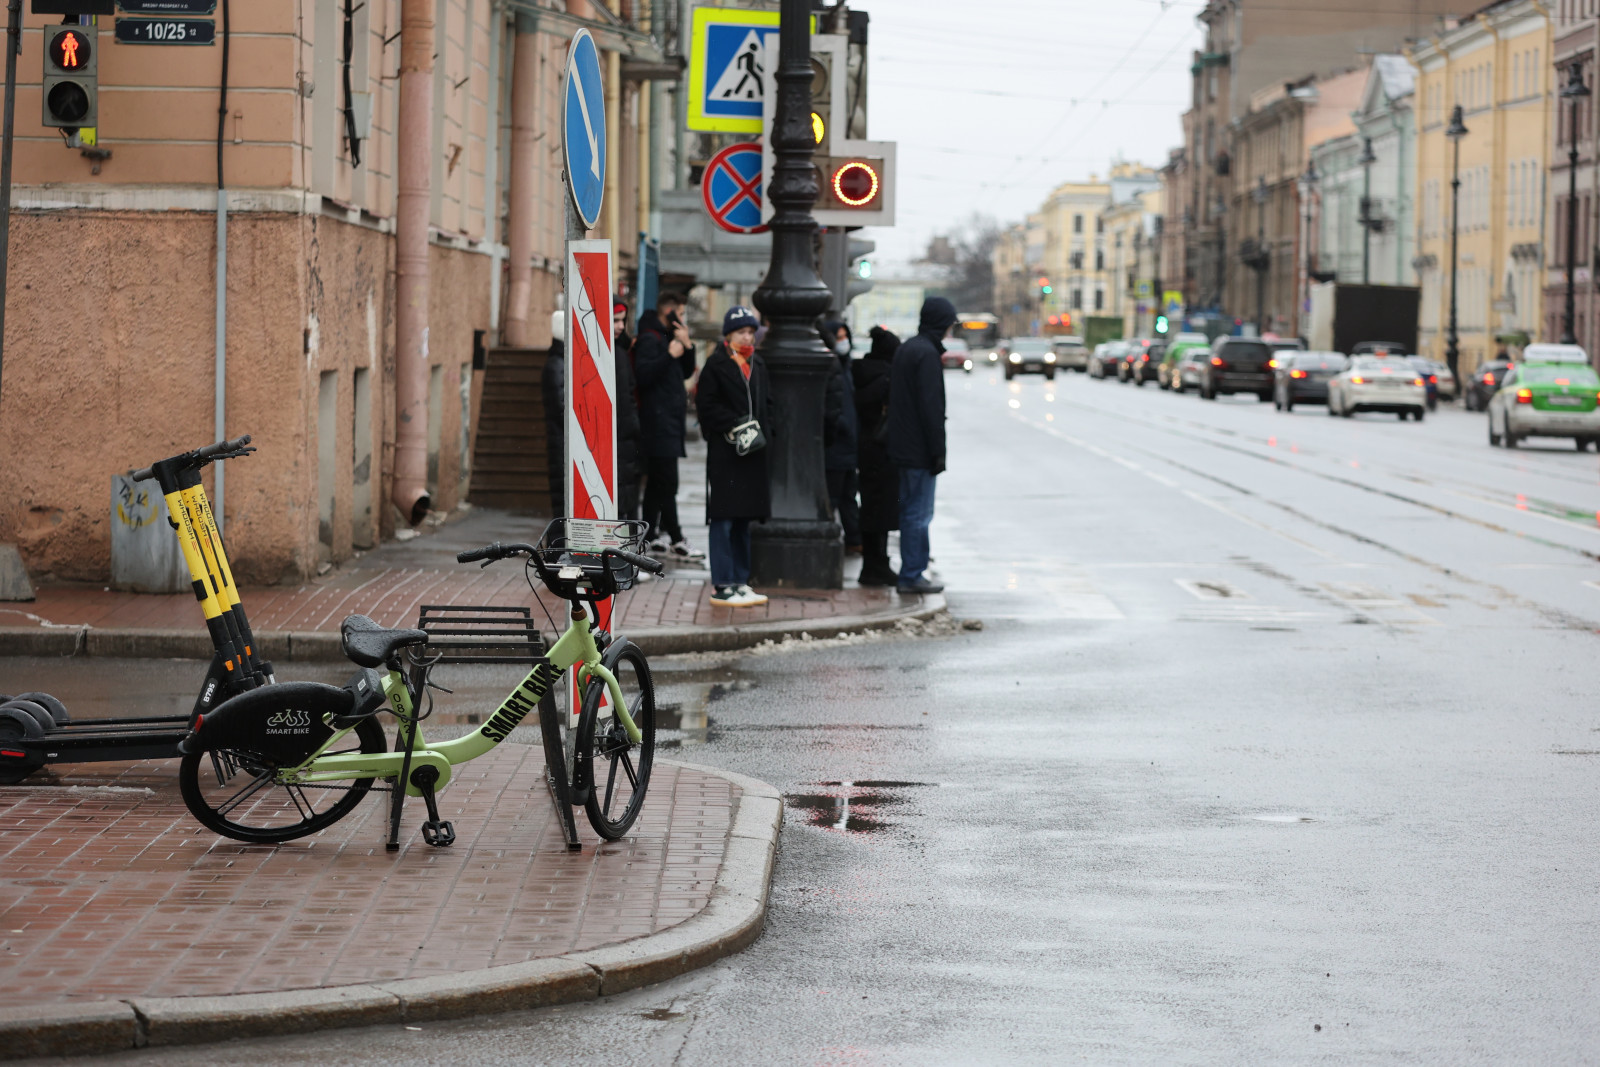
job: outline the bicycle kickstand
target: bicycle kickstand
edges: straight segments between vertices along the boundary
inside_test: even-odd
[[[434,787],[439,777],[439,771],[429,764],[417,768],[411,775],[411,781],[421,792],[428,811],[428,819],[422,824],[421,831],[425,843],[439,848],[453,844],[455,837],[453,826],[449,821],[440,819]]]

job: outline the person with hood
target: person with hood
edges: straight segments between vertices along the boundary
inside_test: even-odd
[[[900,539],[901,566],[897,586],[899,592],[925,594],[942,592],[943,586],[926,579],[925,572],[931,557],[928,532],[934,512],[935,480],[946,468],[945,395],[941,357],[944,351],[942,341],[957,318],[953,303],[943,297],[929,297],[922,305],[917,335],[900,346],[892,359],[888,432],[890,457],[899,471]]]
[[[858,430],[851,370],[852,336],[848,326],[839,320],[822,323],[820,331],[824,344],[839,364],[829,378],[825,402],[825,472],[830,501],[843,530],[847,554],[861,553],[862,538],[857,501]]]
[[[883,587],[896,585],[899,577],[891,564],[888,549],[888,533],[898,528],[898,472],[888,454],[886,425],[889,407],[891,361],[901,342],[895,334],[881,327],[871,328],[871,349],[865,358],[852,363],[853,388],[858,429],[859,507],[863,564],[858,580],[861,586]]]
[[[769,386],[765,364],[752,342],[760,322],[749,308],[735,305],[724,315],[723,339],[703,366],[696,393],[696,407],[706,446],[707,498],[706,512],[710,530],[710,565],[713,589],[711,604],[721,607],[745,607],[766,603],[768,598],[751,590],[751,521],[765,521],[771,514],[770,481],[764,435],[770,431]]]
[[[650,523],[651,549],[681,560],[704,558],[686,541],[677,515],[678,460],[685,456],[687,393],[685,384],[695,373],[695,350],[680,314],[685,303],[679,293],[661,293],[656,308],[641,314],[633,350],[640,423],[639,449],[646,477],[642,517]]]
[[[632,353],[633,340],[626,330],[627,304],[617,300],[613,307],[613,337],[616,399],[617,477],[617,516],[623,519],[638,518],[640,478],[638,447],[640,421],[634,379]],[[648,572],[640,572],[642,576],[648,576]]]

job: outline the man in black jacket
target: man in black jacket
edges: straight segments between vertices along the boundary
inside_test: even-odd
[[[626,330],[627,304],[617,300],[613,307],[613,340],[615,361],[617,464],[617,516],[623,519],[638,518],[640,473],[638,459],[638,443],[640,424],[631,351],[633,340]]]
[[[958,317],[950,300],[931,296],[922,306],[917,335],[900,346],[892,361],[888,432],[890,457],[899,471],[901,567],[897,587],[902,593],[939,593],[944,587],[924,577],[930,558],[928,530],[934,512],[935,478],[946,469],[945,396],[942,366],[943,339]]]
[[[685,560],[703,558],[703,553],[692,548],[684,537],[677,514],[678,460],[685,455],[687,399],[685,383],[695,372],[695,350],[681,316],[684,300],[678,293],[661,293],[656,308],[641,315],[633,350],[640,423],[639,449],[646,477],[642,517],[651,524],[651,549]]]

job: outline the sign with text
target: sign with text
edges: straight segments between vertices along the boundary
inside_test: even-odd
[[[117,43],[165,45],[213,45],[215,41],[213,20],[204,19],[117,18],[115,24],[115,39]]]

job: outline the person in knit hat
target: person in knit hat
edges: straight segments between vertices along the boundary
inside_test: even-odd
[[[754,348],[754,335],[761,322],[750,308],[736,305],[725,314],[722,339],[701,370],[695,402],[707,451],[707,519],[710,527],[709,556],[713,589],[711,604],[720,607],[747,607],[765,604],[768,597],[751,590],[751,522],[770,518],[771,506],[768,454],[763,437],[769,426],[769,385],[765,364]]]

